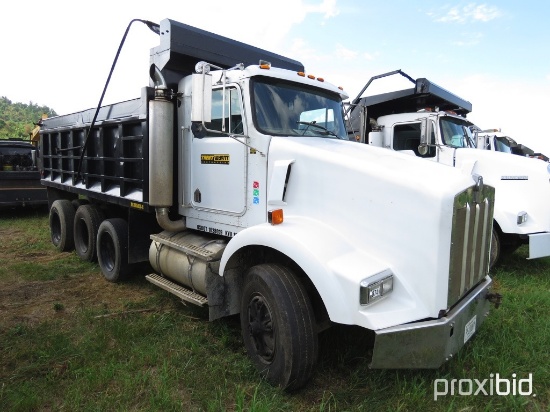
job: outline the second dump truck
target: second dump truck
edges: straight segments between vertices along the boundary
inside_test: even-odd
[[[484,182],[495,188],[495,206],[491,246],[491,267],[497,263],[501,254],[511,253],[524,243],[528,245],[530,259],[550,256],[550,193],[549,189],[550,169],[546,160],[524,156],[511,156],[507,152],[486,150],[483,144],[475,145],[475,125],[465,117],[472,111],[472,104],[425,78],[414,79],[399,70],[372,77],[348,109],[350,120],[348,127],[352,139],[375,146],[400,152],[435,163],[452,167],[483,176]],[[373,80],[393,75],[402,75],[413,83],[414,87],[375,95],[361,96]]]
[[[146,279],[182,299],[208,308],[210,320],[240,314],[243,341],[251,360],[270,383],[292,390],[304,386],[313,374],[318,352],[318,333],[334,323],[354,325],[373,331],[375,338],[371,368],[438,368],[468,342],[485,320],[496,294],[492,293],[488,267],[495,190],[480,177],[393,152],[348,141],[342,110],[345,91],[306,71],[299,62],[165,18],[157,27],[161,43],[150,51],[150,82],[136,99],[44,120],[41,132],[42,182],[48,189],[52,243],[61,250],[74,250],[83,260],[97,260],[106,280],[117,282],[131,274],[134,265],[148,263],[155,270]]]

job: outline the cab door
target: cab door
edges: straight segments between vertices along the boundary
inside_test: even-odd
[[[212,99],[212,121],[205,124],[210,131],[202,138],[193,137],[191,147],[191,204],[194,209],[217,212],[229,215],[243,215],[246,209],[246,175],[247,155],[246,146],[228,135],[233,134],[242,136],[244,132],[244,124],[242,116],[242,101],[238,88],[226,86],[225,90],[221,89],[213,90]],[[243,141],[244,137],[236,138]]]

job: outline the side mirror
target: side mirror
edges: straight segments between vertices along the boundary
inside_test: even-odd
[[[192,99],[191,122],[199,122],[203,124],[211,121],[212,91],[212,84],[211,75],[203,73],[201,74],[192,74]]]
[[[423,118],[421,121],[421,129],[420,144],[418,148],[419,154],[423,156],[427,154],[429,149],[429,145],[433,143],[431,142],[432,130],[432,121],[428,118]]]

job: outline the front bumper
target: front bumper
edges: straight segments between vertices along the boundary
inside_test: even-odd
[[[375,331],[376,335],[372,360],[370,367],[377,369],[436,369],[456,354],[479,328],[489,313],[490,303],[486,296],[493,281],[487,275],[484,280],[444,317],[439,319],[409,323]]]
[[[528,235],[529,239],[529,258],[527,259],[532,259],[550,256],[550,233],[546,232],[533,234]]]

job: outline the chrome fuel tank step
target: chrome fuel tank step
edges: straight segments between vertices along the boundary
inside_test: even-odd
[[[172,281],[189,289],[193,292],[205,296],[207,295],[207,287],[206,283],[207,275],[213,273],[217,274],[220,260],[227,243],[225,240],[190,231],[185,231],[176,233],[165,231],[149,236],[152,240],[149,252],[149,261],[155,272]]]

